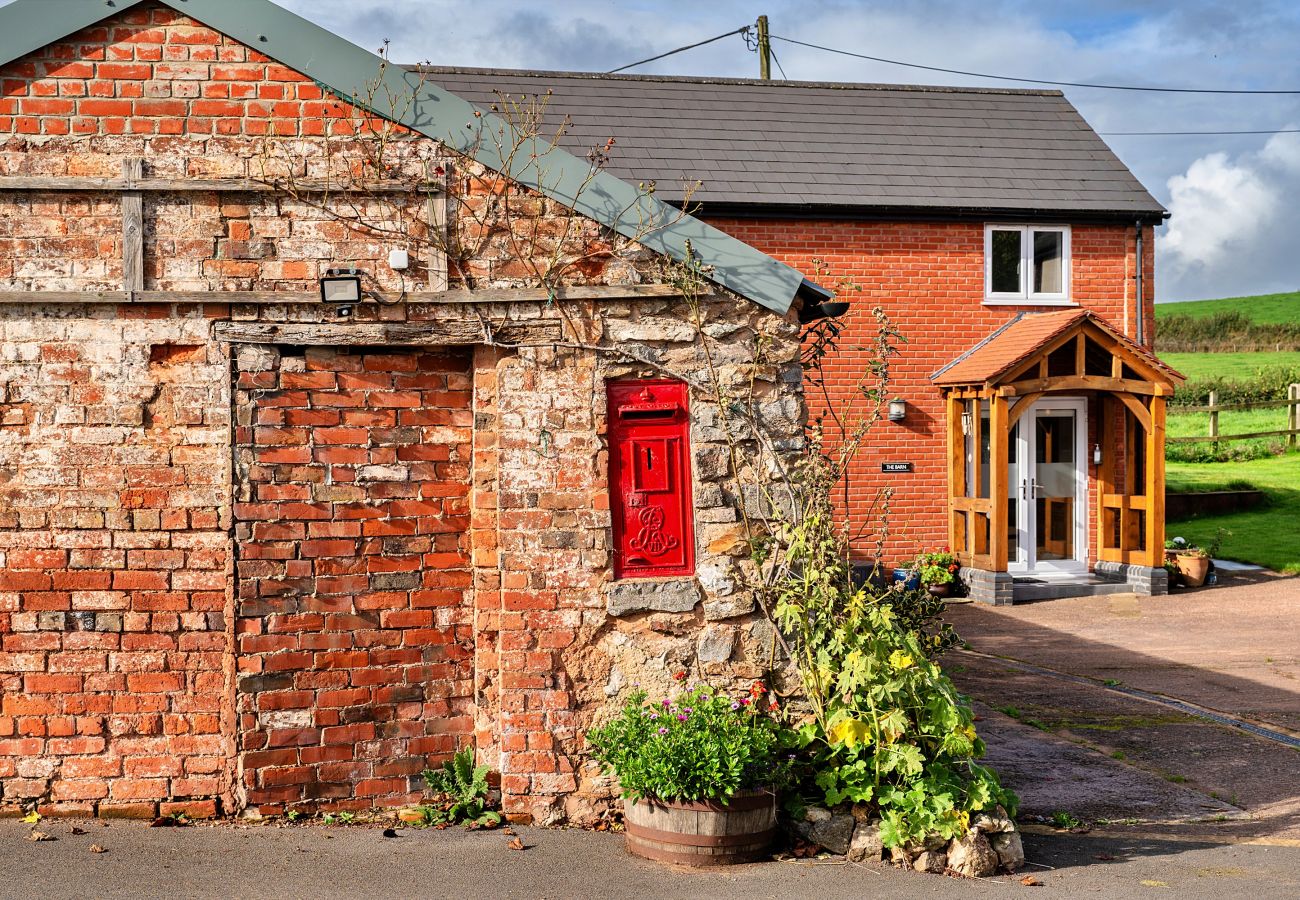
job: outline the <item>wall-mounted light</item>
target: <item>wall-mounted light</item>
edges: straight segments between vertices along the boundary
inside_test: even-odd
[[[1099,444],[1095,444],[1093,451],[1093,461],[1094,465],[1100,465],[1102,461],[1102,452]]]
[[[961,413],[961,420],[962,434],[966,436],[970,435],[973,422],[973,418],[970,412],[968,410]]]
[[[322,302],[335,306],[338,316],[343,317],[351,315],[354,306],[362,301],[361,277],[357,270],[340,270],[330,269],[319,281]]]
[[[906,414],[906,401],[900,398],[894,398],[889,401],[888,406],[888,420],[897,422],[905,420]]]

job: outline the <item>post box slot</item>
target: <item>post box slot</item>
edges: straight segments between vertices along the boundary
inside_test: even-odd
[[[671,420],[677,413],[677,407],[666,407],[664,408],[636,408],[620,410],[619,417],[624,420]]]

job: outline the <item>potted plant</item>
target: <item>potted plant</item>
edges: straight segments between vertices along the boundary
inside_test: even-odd
[[[781,761],[781,728],[769,713],[778,708],[774,700],[765,702],[766,688],[757,681],[746,696],[735,697],[703,685],[671,699],[648,701],[645,691],[633,692],[616,718],[586,734],[592,757],[617,776],[623,797],[627,848],[632,854],[656,860],[695,866],[711,866],[753,861],[764,856],[776,829],[776,788],[787,766]]]
[[[921,585],[921,579],[916,560],[903,560],[893,569],[892,576],[894,583],[901,584],[905,590],[918,590]]]
[[[1181,537],[1175,537],[1166,542],[1166,553],[1173,553],[1173,562],[1184,584],[1189,587],[1199,587],[1204,584],[1211,565],[1211,553],[1189,542]],[[1219,538],[1216,538],[1214,549],[1218,548]]]
[[[923,553],[917,557],[916,566],[920,582],[935,596],[948,596],[960,567],[956,558],[947,547],[942,550]]]

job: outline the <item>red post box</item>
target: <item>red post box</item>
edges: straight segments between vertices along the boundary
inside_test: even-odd
[[[694,573],[693,503],[691,494],[688,389],[684,382],[673,379],[611,381],[607,385],[610,480],[614,546],[615,578],[689,575]]]

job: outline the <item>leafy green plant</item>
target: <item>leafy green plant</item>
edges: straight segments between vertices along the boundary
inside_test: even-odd
[[[421,774],[429,791],[434,794],[433,803],[424,806],[426,821],[431,824],[452,824],[465,823],[480,827],[494,827],[502,821],[500,813],[489,808],[488,766],[475,766],[474,749],[464,747],[438,769],[426,769]]]
[[[1086,823],[1067,811],[1056,811],[1051,814],[1050,819],[1053,827],[1064,830],[1070,830],[1083,827]]]
[[[618,716],[586,735],[593,757],[618,777],[623,796],[632,799],[647,797],[673,801],[728,800],[740,790],[779,786],[786,767],[780,758],[782,742],[780,725],[768,714],[779,707],[761,683],[756,681],[746,696],[734,697],[702,685],[675,698],[648,702],[645,691],[632,692]]]
[[[921,634],[895,612],[895,598],[904,593],[890,589],[873,593],[869,584],[856,584],[849,574],[844,545],[828,486],[834,484],[833,472],[820,454],[813,453],[795,476],[802,489],[800,515],[781,525],[776,539],[784,552],[784,568],[773,580],[775,618],[797,667],[811,715],[796,729],[803,797],[834,806],[846,802],[874,804],[880,812],[882,841],[891,847],[918,843],[934,833],[949,839],[966,833],[972,814],[1001,805],[1013,815],[1018,802],[978,760],[984,753],[970,706],[936,664]]]
[[[948,549],[937,551],[922,552],[916,559],[914,565],[919,572],[922,585],[930,585],[947,584],[953,582],[960,567],[956,558]]]

